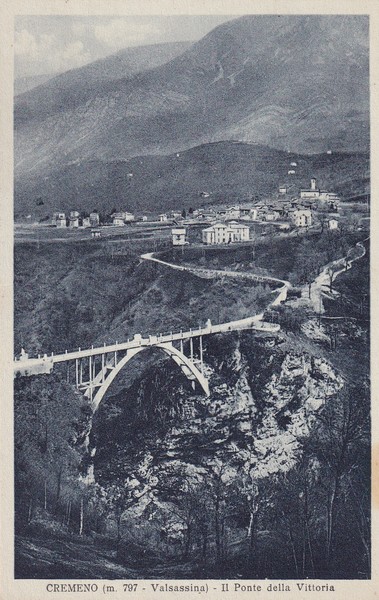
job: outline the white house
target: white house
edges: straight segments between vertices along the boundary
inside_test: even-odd
[[[172,236],[172,240],[173,246],[182,246],[187,244],[186,239],[186,229],[184,228],[174,228],[171,230]]]
[[[328,222],[328,228],[331,230],[337,230],[339,226],[339,223],[337,219],[329,219]]]
[[[256,208],[251,208],[245,210],[241,209],[241,215],[240,219],[243,220],[249,220],[247,221],[253,220],[253,221],[257,220],[258,216],[258,209]]]
[[[52,221],[52,225],[56,226],[57,227],[66,227],[66,216],[64,212],[56,212],[54,213],[53,214]]]
[[[280,186],[278,191],[279,191],[280,194],[287,194],[287,186],[283,185],[284,186]]]
[[[232,207],[228,207],[225,212],[225,220],[232,220],[239,219],[241,215],[240,208],[239,206],[234,206]]]
[[[159,221],[162,222],[166,222],[168,219],[167,214],[160,214],[159,217]]]
[[[113,221],[113,225],[119,226],[123,226],[127,222],[131,222],[135,220],[134,214],[130,213],[126,211],[118,211],[120,212],[113,213],[112,217]]]
[[[88,217],[83,217],[82,226],[85,228],[91,227],[91,223],[89,215]]]
[[[308,227],[312,225],[312,213],[310,209],[305,209],[299,208],[295,210],[294,210],[291,216],[295,225],[298,227]]]
[[[97,211],[94,211],[90,213],[89,217],[91,226],[93,227],[97,227],[99,224],[99,215]]]
[[[291,169],[289,170],[288,171],[288,175],[294,175],[295,174],[295,170]]]
[[[228,223],[230,224],[218,223],[212,226],[202,230],[202,242],[209,245],[216,244],[224,244],[236,242],[247,241],[249,240],[249,226],[233,222]]]
[[[78,211],[74,210],[72,211],[70,211],[69,222],[69,227],[72,228],[78,228],[79,226],[79,217],[80,213]]]

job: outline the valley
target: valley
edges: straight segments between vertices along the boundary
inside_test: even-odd
[[[368,18],[364,15],[247,15],[226,20],[198,40],[170,42],[152,44],[162,22],[171,41],[182,17],[143,22],[146,44],[117,49],[117,32],[126,37],[125,21],[98,16],[87,22],[24,19],[40,42],[50,43],[38,28],[49,23],[67,53],[66,36],[71,36],[86,61],[94,47],[104,57],[46,78],[33,75],[15,83],[14,114],[14,253],[13,257],[14,493],[15,579],[213,580],[367,580],[371,578],[371,460],[370,297],[371,219]],[[16,58],[24,66],[36,56],[22,58],[20,44],[32,39],[25,29],[18,38]],[[71,24],[63,36],[62,23]]]
[[[361,299],[343,305],[344,319],[337,324],[326,319],[339,300],[328,299],[321,323],[310,307],[295,308],[291,298],[268,319],[279,319],[282,331],[275,335],[250,332],[220,334],[204,339],[205,365],[211,391],[208,399],[194,392],[172,364],[153,352],[126,369],[100,406],[90,427],[89,447],[84,451],[83,436],[90,425],[88,407],[66,385],[59,370],[48,385],[46,376],[16,380],[16,410],[26,411],[18,453],[26,477],[33,442],[27,431],[33,423],[49,431],[46,451],[37,435],[37,446],[33,452],[34,470],[41,460],[46,475],[35,478],[30,503],[23,498],[23,482],[19,489],[21,503],[31,510],[23,517],[20,511],[17,572],[21,578],[28,573],[28,557],[34,561],[37,576],[48,576],[37,565],[52,562],[71,579],[95,572],[84,564],[86,552],[99,577],[171,577],[216,577],[220,567],[233,578],[240,572],[249,577],[255,572],[274,579],[292,571],[294,565],[277,552],[268,564],[266,553],[274,550],[258,531],[269,526],[275,540],[273,513],[264,508],[267,494],[272,499],[283,493],[283,486],[294,485],[293,477],[305,478],[299,469],[304,462],[317,460],[311,441],[315,435],[319,444],[327,444],[325,424],[317,418],[322,406],[336,418],[336,436],[343,425],[340,409],[347,402],[359,426],[348,434],[362,440],[362,461],[366,452],[361,432],[367,427],[366,394],[368,372],[352,369],[357,351],[368,358],[367,289],[361,288]],[[20,292],[28,288],[27,280],[37,277],[43,286],[40,271],[32,275],[30,267],[44,261],[45,287],[39,290],[41,300],[30,314],[16,297],[17,316],[16,343],[21,334],[28,349],[41,350],[56,341],[79,344],[87,330],[88,344],[160,326],[156,317],[175,324],[202,322],[211,314],[215,323],[242,316],[243,278],[234,290],[228,277],[211,284],[191,273],[174,271],[162,265],[140,261],[137,247],[126,252],[124,244],[106,258],[107,239],[93,245],[89,242],[66,246],[53,244],[47,257],[43,244],[19,243],[16,248],[25,268]],[[76,423],[68,405],[65,411],[68,429],[60,441],[51,437],[58,410],[57,399],[69,393],[76,408]],[[233,489],[253,490],[259,509],[253,541],[244,534],[249,512],[243,496],[236,502]],[[261,302],[254,293],[255,283],[246,279],[246,310],[250,315],[264,309],[271,292],[260,285]],[[41,402],[49,389],[50,411],[33,418],[21,398],[32,397]],[[367,264],[366,255],[335,281],[336,289],[349,290],[349,279],[362,276],[362,264]],[[218,253],[218,264],[235,266],[237,256],[242,268],[245,249],[228,249]],[[69,294],[72,309],[61,297],[65,320],[57,319],[57,297],[47,298],[55,276],[57,294]],[[85,473],[91,462],[95,481],[72,488],[77,468]],[[310,563],[306,562],[299,576],[315,572],[322,578],[329,573],[322,561]],[[64,463],[51,472],[45,454],[55,452],[58,443]],[[103,312],[101,319],[95,314],[83,321],[79,307],[90,305]],[[303,481],[316,504],[310,509],[318,512],[321,500],[306,477]],[[106,272],[107,294],[98,301],[94,300],[99,291],[93,283],[103,280]],[[224,533],[212,530],[216,498]],[[188,249],[188,256],[176,253],[170,259],[194,263],[194,250]],[[73,448],[64,449],[66,433],[74,427]],[[192,503],[201,501],[206,503],[205,513],[192,512]],[[291,278],[294,263],[288,263],[279,274]],[[83,546],[83,562],[77,563],[72,552]],[[41,534],[55,546],[48,552],[39,540]],[[350,466],[357,458],[355,451],[342,459]],[[264,241],[256,256],[270,252]],[[125,281],[122,305],[115,302]],[[213,286],[220,286],[220,310]],[[62,551],[58,554],[54,540],[62,539]],[[270,258],[282,254],[274,244]],[[197,547],[202,548],[201,563],[196,562]],[[205,539],[203,518],[209,519],[207,533]],[[174,559],[180,547],[182,555],[180,564]],[[255,550],[247,553],[246,545],[253,543]],[[61,473],[57,498],[56,475]],[[39,503],[45,493],[45,510]],[[343,535],[336,523],[335,535]],[[304,239],[295,241],[300,250]],[[341,565],[341,554],[333,557]],[[176,293],[162,294],[163,288]],[[84,516],[83,532],[79,523]],[[86,271],[90,280],[82,280]],[[114,285],[118,295],[110,293]],[[290,488],[285,493],[290,502]]]

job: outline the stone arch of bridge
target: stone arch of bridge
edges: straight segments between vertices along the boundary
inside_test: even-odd
[[[92,393],[91,387],[87,388],[84,395],[90,399],[92,395],[91,403],[93,412],[95,412],[107,391],[120,372],[132,358],[141,352],[151,347],[160,349],[164,352],[179,366],[186,377],[192,381],[197,381],[200,386],[206,395],[209,396],[209,385],[208,381],[204,375],[192,361],[170,343],[160,343],[153,346],[142,346],[128,350],[125,356],[119,360],[115,366],[108,367],[109,371],[104,378],[102,371],[97,375],[92,383]],[[96,393],[92,394],[94,389],[96,389]]]

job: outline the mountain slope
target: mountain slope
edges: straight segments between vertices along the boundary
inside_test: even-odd
[[[54,76],[42,76],[31,78],[21,78],[15,82],[31,79],[30,85],[34,88],[43,84],[38,90],[34,89],[26,98],[26,103],[30,104],[32,111],[42,107],[43,112],[62,109],[62,95],[70,107],[90,98],[94,90],[103,83],[133,76],[138,73],[155,68],[169,61],[182,53],[190,46],[192,42],[176,42],[126,48],[116,53],[83,66]],[[23,106],[24,99],[17,99],[16,106]],[[46,78],[50,79],[47,83]]]
[[[51,172],[42,182],[38,181],[33,185],[24,181],[15,181],[15,217],[20,218],[30,214],[34,217],[40,218],[57,210],[70,210],[76,207],[89,212],[95,208],[106,214],[115,207],[136,211],[159,211],[201,206],[206,202],[216,203],[248,201],[254,194],[264,197],[276,194],[279,185],[288,184],[295,195],[314,175],[323,187],[348,197],[366,191],[368,184],[369,156],[362,153],[339,153],[315,155],[300,155],[251,144],[231,142],[219,142],[198,146],[182,152],[164,156],[152,155],[135,157],[128,160],[103,161],[99,160],[73,161]],[[287,175],[291,160],[298,162],[295,175]],[[211,194],[206,201],[200,194],[203,190]]]
[[[76,72],[66,73],[67,87],[60,86],[58,93],[51,94],[47,83],[17,98],[15,105],[15,161],[16,175],[38,178],[49,170],[63,167],[73,160],[119,160],[147,154],[166,154],[211,141],[233,139],[266,144],[279,148],[309,153],[323,151],[330,147],[336,150],[368,150],[368,19],[360,16],[247,16],[223,24],[174,59],[154,69],[119,79],[97,81],[93,78],[77,80]]]
[[[43,84],[53,77],[55,75],[45,74],[41,75],[31,76],[25,76],[14,79],[14,92],[15,96],[22,94],[35,88],[38,86]]]

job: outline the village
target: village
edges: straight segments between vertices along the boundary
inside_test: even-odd
[[[251,228],[256,233],[256,226],[261,225],[260,235],[277,234],[294,234],[316,227],[338,230],[340,225],[340,198],[336,193],[318,188],[316,177],[311,177],[310,186],[301,188],[295,196],[291,186],[280,185],[273,197],[261,200],[256,199],[236,205],[216,205],[208,204],[205,208],[174,210],[159,214],[134,214],[125,210],[114,211],[105,218],[95,209],[89,215],[74,209],[67,214],[61,210],[53,213],[50,226],[62,229],[80,230],[89,229],[93,238],[101,237],[105,229],[125,227],[129,225],[171,228],[171,240],[173,246],[181,246],[193,243],[200,243],[206,245],[218,245],[248,242],[251,238]],[[201,197],[208,199],[210,195],[208,192],[200,192]],[[190,230],[197,230],[197,235],[189,235]],[[290,173],[297,164],[291,163]]]

